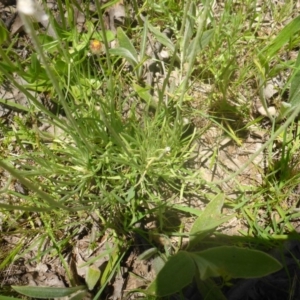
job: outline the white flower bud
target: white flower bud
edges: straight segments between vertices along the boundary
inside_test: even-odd
[[[34,0],[17,0],[17,11],[20,13],[25,15],[34,17],[38,22],[45,21],[49,19],[48,15],[45,13],[41,5]]]

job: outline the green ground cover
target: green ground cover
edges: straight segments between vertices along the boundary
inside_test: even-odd
[[[130,254],[135,260],[152,258],[154,274],[150,277],[135,274],[143,283],[130,288],[123,284],[122,296],[135,292],[147,299],[157,299],[179,292],[196,278],[198,289],[207,298],[211,289],[218,291],[210,299],[222,299],[222,287],[230,285],[231,278],[249,278],[267,275],[281,268],[280,263],[263,252],[295,236],[299,214],[298,204],[299,186],[299,135],[298,131],[299,97],[299,61],[300,21],[294,1],[286,1],[276,5],[271,1],[158,1],[133,1],[129,4],[116,1],[104,3],[85,1],[58,1],[56,9],[40,8],[39,16],[20,12],[25,31],[11,35],[5,24],[0,23],[0,82],[3,90],[9,85],[24,96],[23,103],[0,96],[0,104],[11,113],[9,118],[3,115],[0,122],[1,230],[0,270],[4,271],[21,260],[36,266],[40,264],[59,265],[64,271],[56,271],[64,277],[65,287],[22,289],[23,281],[8,282],[2,275],[4,286],[14,285],[17,292],[35,298],[47,298],[65,296],[80,291],[72,299],[82,299],[87,292],[93,299],[103,299],[109,295],[108,286],[116,286],[116,279]],[[50,18],[46,27],[35,21],[46,15]],[[2,294],[8,297],[16,296],[12,290],[3,288]],[[254,149],[247,149],[250,137],[256,137]],[[79,30],[79,12],[85,19],[83,27]],[[84,235],[87,239],[87,246],[77,245]],[[177,280],[171,274],[181,273],[186,275]],[[213,281],[213,277],[222,277],[221,285]],[[102,15],[107,15],[115,21],[114,26]],[[226,229],[234,226],[234,234],[228,234]],[[219,263],[220,252],[227,258]],[[232,265],[232,256],[241,260]],[[78,265],[86,267],[79,275]],[[281,84],[270,83],[281,77]],[[269,96],[267,86],[275,91]],[[229,156],[223,157],[224,148]]]

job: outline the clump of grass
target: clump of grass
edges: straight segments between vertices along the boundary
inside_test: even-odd
[[[20,211],[19,215],[11,214],[17,222],[21,217],[28,231],[22,233],[28,238],[38,235],[33,244],[42,244],[48,239],[51,246],[36,257],[37,261],[47,254],[58,255],[66,268],[62,253],[67,248],[82,226],[89,228],[91,220],[88,216],[95,213],[101,225],[101,231],[94,237],[94,241],[100,238],[105,231],[112,230],[115,242],[120,246],[119,257],[111,268],[112,273],[131,243],[121,243],[121,239],[135,229],[134,225],[150,215],[157,215],[161,207],[173,204],[168,200],[176,195],[183,197],[186,181],[195,181],[195,175],[184,165],[191,152],[190,146],[192,135],[182,139],[184,129],[180,118],[175,124],[171,107],[164,105],[152,112],[146,105],[143,111],[135,111],[142,99],[132,92],[125,96],[123,91],[129,89],[128,83],[138,80],[130,74],[126,75],[119,66],[119,57],[97,55],[89,56],[89,44],[95,29],[90,22],[89,32],[78,35],[75,30],[65,32],[69,25],[63,23],[61,28],[56,24],[52,24],[57,34],[57,40],[35,32],[29,17],[24,14],[22,18],[32,39],[32,52],[26,61],[15,58],[12,48],[0,51],[9,68],[1,67],[1,71],[28,99],[29,105],[21,108],[24,113],[13,120],[13,131],[6,130],[5,143],[10,144],[10,135],[15,138],[12,148],[18,153],[15,157],[6,149],[0,163],[1,167],[9,171],[28,192],[27,197],[6,187],[1,192],[16,197],[9,203],[0,203],[7,215],[12,211]],[[39,101],[41,91],[58,106],[63,115],[58,115],[56,111],[52,112]],[[12,70],[27,82],[23,85],[19,84],[12,75]],[[16,230],[9,223],[3,222],[4,231],[12,233]],[[130,113],[126,114],[124,107],[127,101]],[[102,281],[107,283],[110,273]],[[71,48],[64,46],[72,41]],[[73,11],[71,4],[66,10]],[[72,277],[69,273],[69,279],[72,283]],[[22,71],[26,66],[26,74]]]

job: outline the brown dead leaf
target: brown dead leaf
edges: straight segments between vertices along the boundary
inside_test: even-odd
[[[110,298],[110,299],[115,300],[119,300],[123,299],[122,296],[123,289],[124,283],[124,279],[122,275],[121,271],[119,271],[116,276],[113,283],[113,294]]]
[[[17,15],[13,22],[11,26],[11,34],[12,36],[16,34],[24,31],[24,28],[23,23],[19,15]]]
[[[108,17],[108,25],[110,30],[115,33],[116,32],[116,28],[120,25],[123,25],[125,21],[125,17],[126,17],[124,4],[123,0],[122,0],[110,7],[105,11],[105,13]]]

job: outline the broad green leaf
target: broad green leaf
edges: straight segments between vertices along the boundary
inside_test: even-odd
[[[214,34],[214,29],[209,29],[211,30],[207,30],[203,32],[203,35],[202,35],[200,40],[198,41],[199,45],[199,50],[201,50],[208,45],[210,41]]]
[[[293,109],[291,104],[283,101],[281,101],[280,106],[279,114],[277,118],[278,120],[281,119],[285,118],[290,112],[292,112]]]
[[[173,52],[175,51],[175,47],[171,40],[163,33],[162,33],[157,29],[154,27],[149,23],[148,22],[148,27],[149,29],[153,34],[158,41],[159,42],[163,45],[165,46]]]
[[[202,280],[196,276],[196,282],[198,289],[201,294],[203,299],[208,300],[226,300],[226,297],[225,297],[220,289],[220,288],[214,281],[210,279]]]
[[[260,55],[262,55],[268,60],[274,56],[294,35],[294,34],[300,30],[300,16],[298,16],[285,26],[277,36],[272,42],[272,43],[263,49],[260,53]]]
[[[84,291],[86,287],[82,286],[80,286],[65,288],[57,287],[50,287],[30,286],[12,286],[13,289],[19,293],[29,297],[46,299],[49,298],[58,298],[68,296],[76,292],[81,290]]]
[[[155,108],[157,107],[157,105],[153,99],[149,91],[149,88],[141,87],[141,86],[134,83],[133,82],[133,87],[135,91],[141,99],[142,99],[149,105]]]
[[[119,44],[120,47],[128,50],[134,58],[135,61],[138,62],[138,56],[136,51],[133,45],[130,40],[120,26],[119,28],[118,26],[117,32],[117,36]]]
[[[220,193],[209,203],[194,223],[190,232],[189,247],[190,248],[194,246],[200,242],[203,238],[214,231],[218,226],[232,218],[232,216],[222,217],[221,210],[224,202],[224,198],[225,198],[224,194]]]
[[[157,256],[153,259],[152,264],[152,266],[155,273],[156,274],[157,274],[161,271],[164,266],[165,266],[166,262],[161,256]]]
[[[112,31],[108,30],[106,30],[105,33],[106,38],[107,42],[110,42],[114,40],[115,39],[115,35]],[[102,41],[104,41],[104,39],[103,32],[101,31],[97,32],[94,32],[92,37],[95,39]]]
[[[187,54],[187,60],[189,60],[192,52],[193,46],[194,48],[194,43],[196,43],[196,54],[197,56],[199,52],[208,45],[210,41],[213,36],[214,32],[214,29],[209,29],[211,30],[204,31],[202,35],[200,40],[198,41],[195,40],[195,39],[191,42],[190,43],[188,47]]]
[[[158,274],[156,278],[151,284],[146,292],[148,294],[154,295],[162,297],[181,291],[184,287],[191,283],[195,274],[195,265],[189,253],[185,251],[180,251],[175,255],[170,258]]]
[[[198,269],[198,273],[200,274],[200,278],[201,280],[205,280],[208,278],[214,277],[218,277],[224,275],[222,272],[214,262],[214,261],[204,259],[202,256],[198,255],[196,255],[200,253],[194,252],[196,253],[190,253],[194,260]]]
[[[10,297],[6,296],[0,295],[0,300],[19,300],[19,298]]]
[[[224,276],[232,278],[255,278],[265,276],[280,270],[282,266],[278,261],[271,256],[263,252],[255,250],[235,247],[236,246],[221,246],[199,252],[195,252],[191,254],[198,268],[200,274],[200,278],[204,280],[210,277],[220,276]]]
[[[85,280],[87,284],[89,290],[93,290],[93,289],[99,280],[101,273],[99,269],[93,266],[90,266],[87,271]]]
[[[95,30],[95,26],[92,21],[88,21],[86,24],[87,29],[88,27],[88,31],[86,34],[82,34],[81,39],[82,41],[86,40],[88,44],[92,38],[93,41],[94,40],[104,41],[104,36],[102,31],[99,31]],[[105,35],[107,42],[110,42],[114,40],[115,39],[115,35],[112,31],[108,30],[105,30]]]
[[[124,58],[134,67],[136,67],[138,63],[138,62],[135,57],[129,50],[121,47],[119,47],[117,48],[109,49],[109,52],[110,54],[120,56]]]

